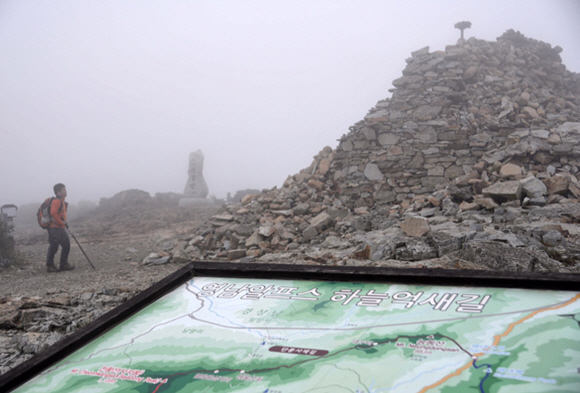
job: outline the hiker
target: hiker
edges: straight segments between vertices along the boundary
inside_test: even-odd
[[[75,267],[68,264],[68,257],[70,249],[70,241],[65,229],[67,224],[67,204],[65,200],[67,193],[65,185],[61,183],[57,183],[53,188],[56,197],[51,201],[50,210],[50,215],[51,221],[47,229],[48,233],[49,246],[47,254],[47,272],[50,273],[73,270]],[[61,247],[60,262],[59,270],[54,263],[54,258],[58,250],[60,244]]]

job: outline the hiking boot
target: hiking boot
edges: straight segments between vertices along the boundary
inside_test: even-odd
[[[60,271],[56,268],[56,266],[54,265],[47,265],[47,272],[50,273],[56,273]]]
[[[70,265],[67,263],[63,264],[61,264],[60,267],[59,271],[67,271],[74,270],[75,268],[75,266]]]

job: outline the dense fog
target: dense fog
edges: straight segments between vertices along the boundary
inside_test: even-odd
[[[453,26],[459,21],[471,21],[472,27],[465,30],[465,36],[492,41],[511,28],[529,37],[563,47],[562,61],[571,71],[580,72],[580,3],[575,1],[304,1],[145,1],[100,2],[3,0],[0,4],[0,147],[0,204],[38,203],[52,194],[52,186],[59,182],[66,184],[70,202],[93,201],[133,188],[151,192],[182,192],[186,182],[189,153],[201,149],[205,157],[204,174],[211,196],[222,198],[241,189],[279,187],[287,177],[304,169],[324,146],[336,147],[337,141],[380,100],[389,97],[393,80],[399,77],[411,52],[429,45],[431,51],[442,50],[458,41],[461,32]]]

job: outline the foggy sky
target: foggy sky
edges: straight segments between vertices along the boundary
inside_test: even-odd
[[[52,194],[52,186],[59,182],[66,183],[70,202],[99,199],[133,187],[150,192],[182,192],[186,183],[189,153],[201,149],[205,155],[204,174],[211,195],[222,198],[241,189],[279,187],[287,177],[306,167],[324,146],[337,147],[337,140],[380,100],[391,96],[392,81],[399,77],[411,52],[429,45],[431,52],[456,43],[461,33],[453,25],[462,20],[472,21],[472,28],[465,30],[465,36],[494,41],[510,28],[538,40],[563,47],[562,60],[570,71],[580,72],[580,2],[574,0],[514,1],[410,1],[257,1],[76,1],[0,0],[0,204],[40,202]]]

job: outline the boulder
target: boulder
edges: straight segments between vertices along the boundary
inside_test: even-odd
[[[333,221],[329,214],[325,212],[322,212],[312,219],[310,224],[313,227],[319,232],[321,232],[333,224]]]
[[[517,178],[521,176],[522,172],[521,167],[517,165],[513,164],[506,164],[501,167],[501,168],[499,172],[500,177],[506,179],[513,178]]]
[[[565,195],[568,190],[568,185],[569,181],[567,177],[561,176],[556,175],[546,179],[542,182],[546,185],[546,193],[549,195],[558,194]]]
[[[384,179],[384,176],[380,170],[377,164],[373,163],[368,163],[365,168],[364,173],[365,174],[366,178],[372,181],[379,181]]]
[[[502,203],[508,201],[516,200],[520,200],[521,198],[522,187],[520,181],[508,181],[494,184],[482,190],[484,196],[492,198],[495,202]]]
[[[542,198],[543,196],[548,194],[547,188],[544,182],[539,179],[535,177],[528,177],[521,180],[522,190],[523,194],[528,197],[532,199],[537,198]]]
[[[401,222],[400,225],[401,229],[405,232],[405,234],[411,237],[420,237],[426,235],[430,230],[430,226],[428,220],[422,217],[417,217],[409,216],[405,218],[404,222]]]

